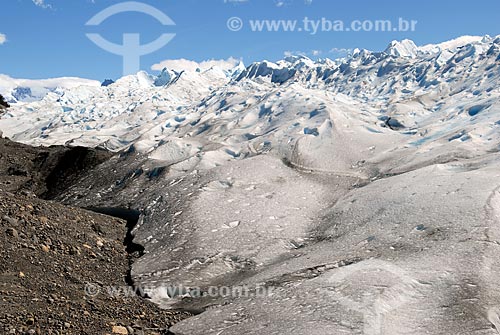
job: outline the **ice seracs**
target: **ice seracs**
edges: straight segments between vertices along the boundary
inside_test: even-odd
[[[176,73],[167,69],[168,68],[164,68],[154,81],[154,85],[157,86],[163,86],[167,85],[176,77]]]
[[[19,102],[28,103],[43,99],[48,93],[56,91],[62,91],[72,89],[81,86],[90,86],[95,87],[101,85],[98,81],[79,78],[69,77],[55,78],[38,80],[24,79],[17,79],[6,75],[0,74],[0,93],[11,103],[15,103]]]
[[[384,52],[392,56],[403,57],[408,57],[412,58],[417,56],[418,52],[418,48],[412,40],[405,39],[401,41],[392,41],[389,45],[385,50]]]
[[[234,78],[240,75],[246,68],[243,62],[243,61],[240,60],[236,66],[228,71],[228,74],[232,77]]]
[[[35,144],[61,144],[101,146],[120,152],[62,194],[61,201],[80,207],[116,207],[126,205],[141,211],[140,223],[133,229],[134,242],[144,245],[145,254],[133,263],[131,277],[137,286],[152,288],[151,299],[162,306],[207,311],[173,326],[170,331],[177,334],[282,334],[292,329],[294,334],[360,334],[364,332],[391,334],[470,334],[495,332],[488,309],[500,301],[498,280],[500,276],[498,204],[500,181],[500,49],[499,40],[486,38],[457,47],[431,52],[416,50],[411,42],[393,42],[385,52],[359,51],[339,61],[312,60],[300,57],[252,63],[235,78],[226,67],[184,61],[160,66],[176,72],[175,79],[141,73],[121,79],[106,88],[83,86],[46,95],[41,101],[13,106],[0,120],[0,129],[13,139]],[[189,299],[173,298],[161,288],[166,282],[185,287],[213,288],[262,285],[275,288],[271,295],[246,297],[229,295]],[[157,79],[168,85],[155,86]]]
[[[110,85],[115,83],[115,81],[110,79],[105,79],[101,84],[102,87],[106,87]]]
[[[356,145],[350,134],[357,133],[370,141],[358,140],[363,147],[373,147],[368,142],[379,142],[375,151],[387,149],[396,142],[403,147],[418,147],[431,145],[463,133],[461,144],[465,147],[472,144],[486,148],[495,147],[495,113],[499,92],[495,85],[499,75],[496,70],[499,51],[498,39],[487,37],[462,37],[436,46],[418,47],[410,40],[392,41],[383,53],[357,49],[348,57],[334,61],[325,59],[315,61],[303,56],[292,56],[276,62],[264,61],[251,64],[246,68],[241,61],[211,61],[199,63],[185,60],[165,61],[154,68],[163,67],[157,76],[142,72],[121,78],[110,86],[84,85],[58,89],[38,101],[13,106],[0,121],[0,127],[8,137],[33,144],[59,144],[68,143],[91,146],[103,145],[112,150],[121,150],[133,144],[142,151],[158,151],[153,157],[160,157],[159,147],[170,141],[196,141],[199,148],[221,146],[218,152],[188,151],[190,159],[208,167],[207,157],[213,157],[218,165],[226,159],[235,160],[267,150],[275,150],[297,157],[313,145],[320,149],[322,140],[333,134],[323,145],[326,151],[349,142]],[[345,152],[346,159],[336,157],[331,170],[343,169],[357,163],[348,158]],[[466,111],[475,106],[489,106],[472,116]],[[311,164],[320,170],[327,170],[326,164]],[[321,126],[331,124],[331,130]],[[464,119],[464,114],[474,119]]]
[[[491,38],[488,36],[471,36],[467,35],[463,36],[448,41],[436,44],[430,44],[419,47],[419,50],[427,52],[437,52],[447,50],[451,51],[455,51],[459,48],[464,46],[468,44],[472,44],[480,42],[487,43]]]

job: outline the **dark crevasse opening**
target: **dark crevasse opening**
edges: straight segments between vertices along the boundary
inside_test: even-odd
[[[96,149],[80,147],[61,147],[60,151],[52,152],[48,151],[40,152],[35,160],[36,167],[44,174],[47,170],[51,172],[45,177],[46,191],[39,197],[49,200],[54,199],[70,186],[77,182],[81,175],[107,160],[114,154],[102,149]]]
[[[126,225],[127,231],[123,243],[129,256],[129,269],[125,277],[125,282],[131,286],[135,286],[131,276],[131,267],[134,260],[142,256],[144,252],[144,247],[141,245],[133,242],[134,235],[133,237],[132,231],[137,224],[140,218],[141,212],[137,210],[118,207],[92,207],[86,209],[98,213],[126,220]]]

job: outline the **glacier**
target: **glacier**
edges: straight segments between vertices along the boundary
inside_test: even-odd
[[[131,275],[135,285],[154,288],[147,297],[164,308],[180,308],[201,313],[172,327],[173,334],[284,334],[284,330],[300,334],[498,334],[499,327],[500,223],[500,37],[466,36],[436,45],[417,46],[409,40],[391,42],[383,52],[358,49],[346,58],[313,60],[297,55],[275,62],[263,61],[244,66],[241,62],[232,68],[179,63],[155,76],[144,72],[122,78],[106,87],[84,83],[51,91],[33,101],[15,101],[0,119],[0,131],[13,140],[33,145],[63,144],[105,148],[118,154],[93,170],[57,199],[73,206],[134,208],[142,213],[134,232],[134,242],[144,245],[146,253],[133,264]],[[233,296],[170,296],[165,286],[196,288],[249,286],[269,288],[269,295]]]

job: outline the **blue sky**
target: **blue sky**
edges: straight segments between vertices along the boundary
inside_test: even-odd
[[[291,53],[302,53],[312,57],[335,57],[355,47],[382,51],[391,40],[408,38],[414,40],[418,45],[445,41],[463,35],[500,35],[500,24],[498,18],[500,4],[499,0],[478,0],[470,2],[423,0],[418,1],[384,0],[380,1],[368,0],[339,1],[333,0],[142,0],[166,14],[175,22],[176,26],[163,26],[154,18],[144,14],[131,12],[118,14],[108,18],[99,26],[85,26],[86,22],[100,11],[110,6],[125,1],[107,0],[3,0],[0,24],[0,73],[19,78],[45,78],[63,76],[76,76],[100,80],[107,78],[117,79],[122,73],[122,58],[100,49],[86,37],[86,33],[97,33],[113,43],[121,43],[123,33],[140,33],[142,43],[152,42],[163,33],[175,33],[175,38],[160,50],[141,58],[141,68],[152,73],[151,66],[167,59],[184,58],[197,61],[212,59],[242,58],[245,64],[262,59],[277,60]],[[301,28],[305,17],[312,21],[324,18],[333,22],[343,20],[346,26],[354,20],[390,20],[395,23],[401,18],[418,21],[415,31],[384,32],[318,31],[315,35],[305,31],[256,32],[251,29],[249,20],[296,20]],[[238,31],[232,31],[227,27],[228,18],[239,17],[244,26]]]

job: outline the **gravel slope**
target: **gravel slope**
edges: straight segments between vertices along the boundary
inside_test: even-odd
[[[0,147],[0,255],[0,334],[168,334],[168,328],[177,321],[186,318],[188,314],[162,310],[155,305],[129,291],[126,281],[130,264],[137,255],[127,253],[124,241],[127,231],[126,222],[119,219],[37,198],[35,194],[47,194],[46,181],[54,170],[61,169],[64,155],[75,150],[62,147],[46,148],[32,148],[2,139]],[[57,173],[71,179],[67,169]],[[110,286],[125,291],[107,291]],[[88,150],[83,157],[95,157]],[[38,160],[41,156],[46,158],[45,165]]]

